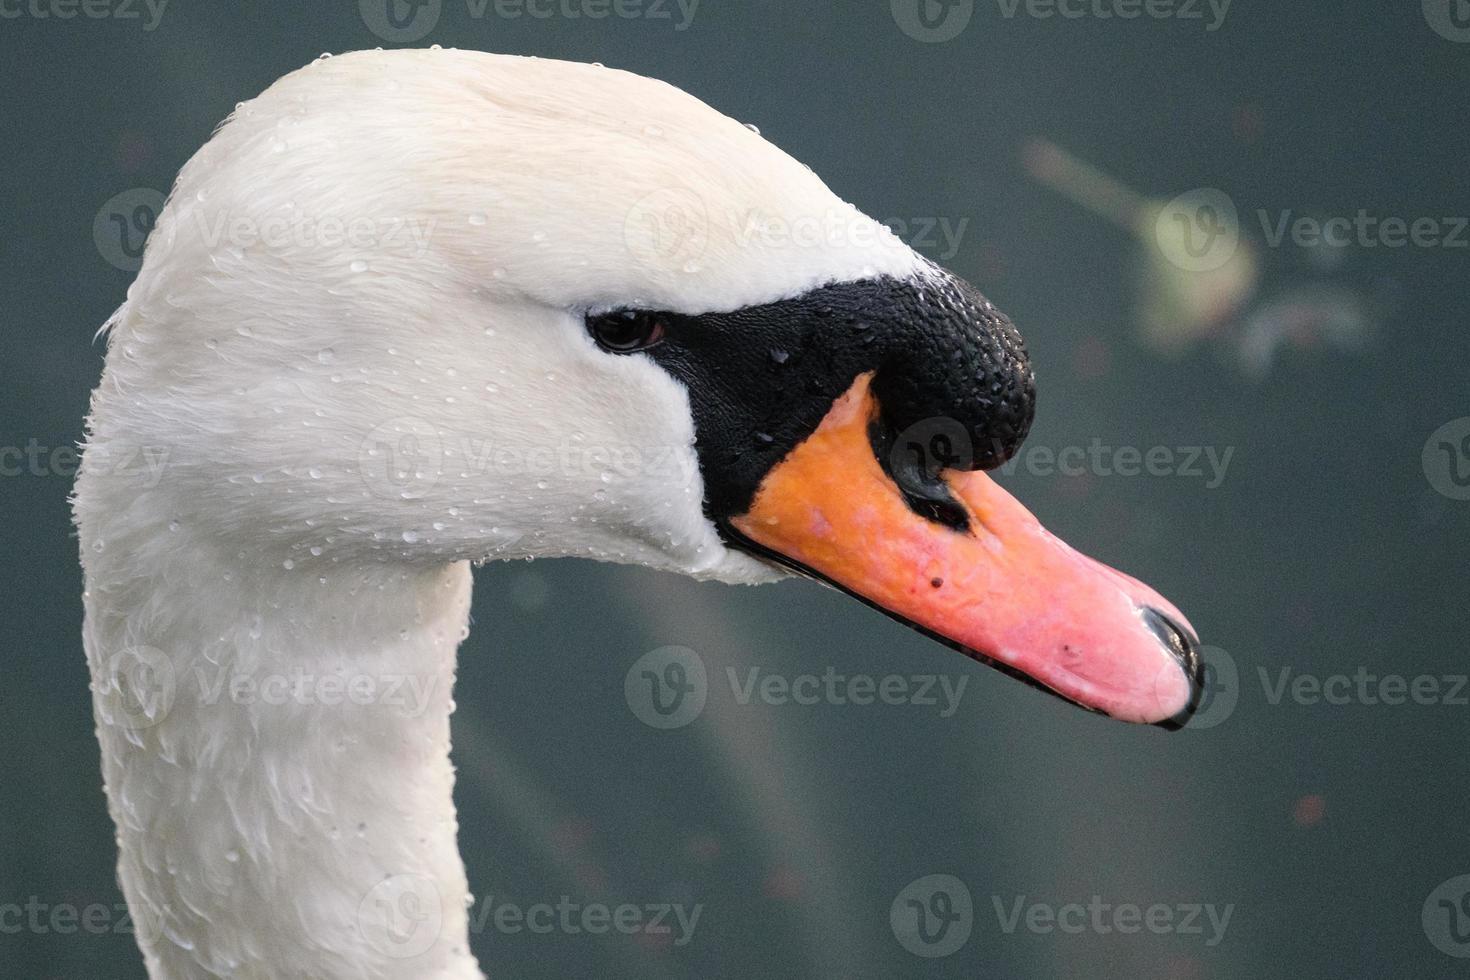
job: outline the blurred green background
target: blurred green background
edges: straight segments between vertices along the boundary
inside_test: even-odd
[[[1459,0],[1393,3],[1174,5],[1172,17],[1111,18],[1128,0],[1072,0],[1068,18],[1022,2],[644,2],[599,20],[578,0],[535,8],[446,0],[419,8],[416,42],[604,63],[668,80],[761,131],[924,252],[980,286],[1025,332],[1042,387],[1034,447],[1207,447],[1230,457],[1223,474],[1122,475],[1106,465],[1068,476],[1022,465],[1002,480],[1065,540],[1152,583],[1181,606],[1214,648],[1208,727],[1172,735],[1090,717],[951,653],[835,593],[796,581],[758,590],[705,586],[639,569],[560,561],[488,566],[476,572],[475,628],[462,648],[455,735],[461,839],[474,893],[501,902],[701,903],[693,939],[478,931],[474,949],[491,977],[732,977],[1463,978],[1470,957],[1470,903],[1451,879],[1470,872],[1469,705],[1448,696],[1467,669],[1466,544],[1470,537],[1470,333],[1467,329],[1470,6]],[[67,503],[74,446],[104,351],[92,338],[131,280],[93,225],[112,197],[138,187],[166,191],[176,171],[235,104],[317,55],[391,43],[370,30],[384,1],[145,5],[103,0],[65,20],[50,0],[0,0],[3,233],[0,237],[0,485],[8,558],[0,574],[0,978],[141,978],[141,960],[121,918],[80,636],[80,577]],[[755,665],[785,675],[939,672],[968,684],[953,715],[917,705],[739,705],[722,678]],[[672,643],[696,649],[713,678],[705,714],[675,732],[642,726],[622,698],[624,672],[643,652]],[[910,882],[932,873],[958,877],[974,899],[968,942],[946,957],[913,956],[890,929],[890,906]],[[1223,935],[1201,914],[1199,932],[1004,928],[1015,903],[1061,907],[1103,903],[1231,911]],[[1059,181],[1106,211],[1120,198],[1081,190],[1082,160],[1154,200],[1215,188],[1238,218],[1190,198],[1131,233],[1058,192]],[[1168,262],[1168,228],[1181,213],[1188,233],[1236,232],[1255,269],[1189,277]],[[1434,704],[1384,704],[1371,680],[1335,705],[1277,690],[1281,678],[1444,677]],[[1274,232],[1279,223],[1365,213],[1380,223],[1339,249]],[[107,906],[103,929],[36,928],[18,909]],[[1397,244],[1388,217],[1437,231]]]

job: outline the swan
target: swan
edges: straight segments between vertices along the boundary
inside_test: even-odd
[[[467,634],[472,562],[576,555],[745,585],[801,574],[841,589],[959,650],[1099,714],[1177,728],[1200,699],[1198,640],[1181,613],[1151,589],[1068,548],[984,473],[1013,454],[1034,417],[1034,376],[1016,328],[969,284],[920,257],[757,133],[663,82],[600,66],[445,49],[339,54],[290,73],[236,109],[180,172],[124,303],[108,321],[105,371],[93,394],[73,504],[84,574],[84,632],[108,807],[117,830],[119,876],[150,977],[474,978],[482,975],[467,942],[469,890],[457,847],[449,727],[457,643]]]

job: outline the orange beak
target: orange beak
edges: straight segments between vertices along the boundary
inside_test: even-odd
[[[1024,507],[982,472],[943,471],[942,479],[968,519],[966,527],[952,527],[917,514],[879,461],[869,434],[880,410],[864,374],[837,400],[818,428],[764,476],[749,511],[730,520],[734,530],[768,557],[826,581],[975,658],[1037,684],[1085,708],[1127,721],[1179,728],[1198,705],[1202,689],[1196,637],[1180,612],[1149,587],[1077,552],[1045,530]]]

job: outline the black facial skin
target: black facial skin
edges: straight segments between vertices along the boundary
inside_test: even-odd
[[[685,385],[690,394],[708,515],[720,529],[748,510],[760,484],[771,468],[814,432],[833,404],[864,372],[875,371],[872,390],[880,406],[880,419],[872,434],[878,457],[917,513],[951,526],[964,527],[964,514],[937,475],[941,468],[990,469],[1010,458],[1027,434],[1034,414],[1035,383],[1022,339],[1009,320],[963,279],[936,276],[921,282],[884,277],[825,286],[791,299],[730,311],[692,316],[654,311],[637,312],[662,326],[661,338],[644,352]],[[626,339],[628,311],[617,311],[588,325],[620,340]],[[949,427],[949,438],[929,440],[929,430]],[[919,437],[924,446],[899,445]]]
[[[1041,690],[1070,701],[1021,672],[899,617],[846,588],[744,537],[730,522],[749,510],[764,476],[811,434],[859,375],[871,371],[880,414],[868,433],[876,457],[914,512],[953,533],[970,533],[968,515],[940,474],[944,469],[993,469],[1012,457],[1027,434],[1034,416],[1035,382],[1022,338],[1008,319],[967,282],[938,270],[922,281],[877,278],[829,285],[787,300],[725,312],[690,315],[648,310],[620,310],[587,318],[589,331],[605,351],[648,356],[687,386],[694,418],[697,452],[706,490],[705,511],[729,545],[833,586],[940,642]],[[1174,731],[1196,711],[1203,689],[1197,641],[1166,616],[1149,609],[1150,626],[1195,682],[1192,703],[1177,717],[1158,724]]]

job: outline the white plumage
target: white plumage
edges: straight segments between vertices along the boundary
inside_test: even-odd
[[[757,134],[670,86],[610,68],[440,50],[358,53],[319,60],[239,108],[184,168],[150,240],[141,272],[111,323],[106,372],[95,394],[75,506],[87,583],[85,631],[110,810],[118,828],[121,877],[152,977],[462,978],[481,975],[466,945],[466,878],[456,849],[448,723],[456,646],[465,633],[473,559],[570,555],[631,562],[734,583],[773,580],[779,572],[723,545],[704,514],[687,392],[645,359],[607,357],[585,336],[584,312],[623,305],[697,313],[780,299],[835,280],[926,274],[926,263]],[[377,681],[376,695],[324,708],[323,689]],[[305,676],[284,698],[260,685]]]

